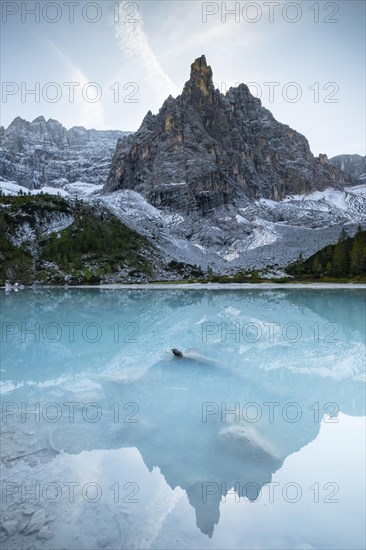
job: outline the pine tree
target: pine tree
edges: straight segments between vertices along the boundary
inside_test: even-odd
[[[347,241],[348,235],[346,231],[345,228],[342,228],[339,238],[338,242],[344,242],[346,239]]]
[[[318,257],[319,256],[316,256],[312,264],[312,270],[315,275],[318,276],[321,274],[322,270],[322,265]]]
[[[326,264],[326,271],[328,274],[332,274],[333,272],[333,266],[331,262],[329,260]]]
[[[345,241],[341,239],[336,246],[335,244],[332,261],[332,270],[335,275],[343,275],[348,273],[348,265],[347,259]]]
[[[355,236],[351,252],[351,274],[366,274],[366,248],[365,237],[363,233],[360,227]]]
[[[296,272],[299,277],[300,277],[303,275],[304,269],[304,263],[302,254],[301,251],[297,259],[296,266]]]

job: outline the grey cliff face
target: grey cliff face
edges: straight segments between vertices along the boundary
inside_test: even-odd
[[[187,213],[198,212],[205,215],[217,207],[236,204],[247,198],[253,199],[264,198],[279,200],[290,194],[299,194],[323,189],[330,186],[342,186],[344,179],[341,170],[329,163],[325,154],[316,159],[311,152],[306,138],[286,125],[277,122],[269,111],[261,106],[261,101],[253,96],[246,85],[242,84],[236,88],[232,88],[224,95],[214,88],[211,67],[207,66],[206,60],[203,55],[192,64],[190,80],[186,84],[181,95],[175,99],[170,96],[165,102],[157,115],[147,114],[140,128],[134,136],[118,143],[104,191],[109,192],[119,189],[128,189],[138,191],[154,206]]]
[[[51,119],[47,121],[41,116],[30,122],[18,117],[11,123],[7,129],[0,127],[0,176],[6,180],[10,180],[30,189],[52,186],[56,187],[68,183],[79,181],[97,184],[103,184],[108,174],[111,160],[118,139],[128,135],[128,132],[87,130],[82,127],[75,127],[67,130],[58,121]]]
[[[366,183],[366,156],[356,155],[358,154],[350,155],[345,154],[336,156],[330,159],[330,162],[339,169],[344,174],[344,178],[346,182],[352,185],[362,184]]]

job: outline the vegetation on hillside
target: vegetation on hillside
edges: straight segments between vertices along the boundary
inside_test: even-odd
[[[257,271],[239,272],[233,275],[217,275],[209,268],[206,274],[200,266],[192,266],[172,260],[166,265],[157,251],[146,238],[129,229],[107,210],[76,200],[71,201],[55,195],[41,194],[37,195],[0,196],[0,284],[19,282],[23,284],[98,284],[102,282],[115,282],[174,281],[178,277],[181,282],[221,283],[290,282],[348,282],[366,282],[366,231],[359,227],[354,237],[349,237],[343,230],[337,244],[328,246],[305,260],[300,255],[297,261],[286,269],[287,276],[275,279]]]
[[[316,253],[306,260],[300,256],[297,261],[286,269],[287,273],[299,279],[322,279],[326,278],[339,279],[365,279],[366,275],[366,231],[359,226],[354,237],[349,237],[343,229],[336,245],[329,245]]]
[[[78,201],[71,203],[60,197],[48,195],[32,196],[0,197],[0,283],[16,281],[27,285],[34,282],[56,284],[97,283],[113,275],[122,280],[130,278],[141,279],[153,276],[153,265],[156,254],[148,240],[125,226],[106,210],[97,209]],[[64,229],[57,231],[57,225],[66,220]]]

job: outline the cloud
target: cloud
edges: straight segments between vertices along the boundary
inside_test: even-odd
[[[67,72],[67,78],[69,82],[77,83],[81,85],[74,88],[74,103],[70,103],[69,107],[75,110],[76,115],[80,124],[84,125],[87,128],[105,129],[105,115],[102,103],[101,104],[102,98],[98,101],[94,103],[87,101],[82,94],[82,90],[87,84],[91,82],[83,72],[51,41],[47,41],[49,46],[57,55],[62,62]],[[90,88],[89,96],[92,98],[95,93],[95,88]],[[65,94],[69,96],[67,88],[65,86]],[[102,88],[101,83],[97,84]]]
[[[141,10],[132,15],[126,8],[129,3],[121,2],[119,5],[119,21],[115,26],[115,35],[119,46],[123,53],[132,56],[140,61],[142,65],[146,80],[158,96],[161,101],[165,100],[169,94],[175,96],[179,94],[179,90],[175,84],[171,79],[164,71],[157,57],[150,46],[148,38],[144,30],[144,25]]]

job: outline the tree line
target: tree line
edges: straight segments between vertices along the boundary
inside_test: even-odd
[[[305,261],[300,253],[297,262],[289,266],[286,271],[293,276],[302,277],[309,277],[320,278],[325,277],[340,278],[366,275],[366,231],[359,225],[355,235],[352,237],[348,236],[344,228],[342,230],[338,242],[334,245],[329,245],[322,249],[306,260]]]

